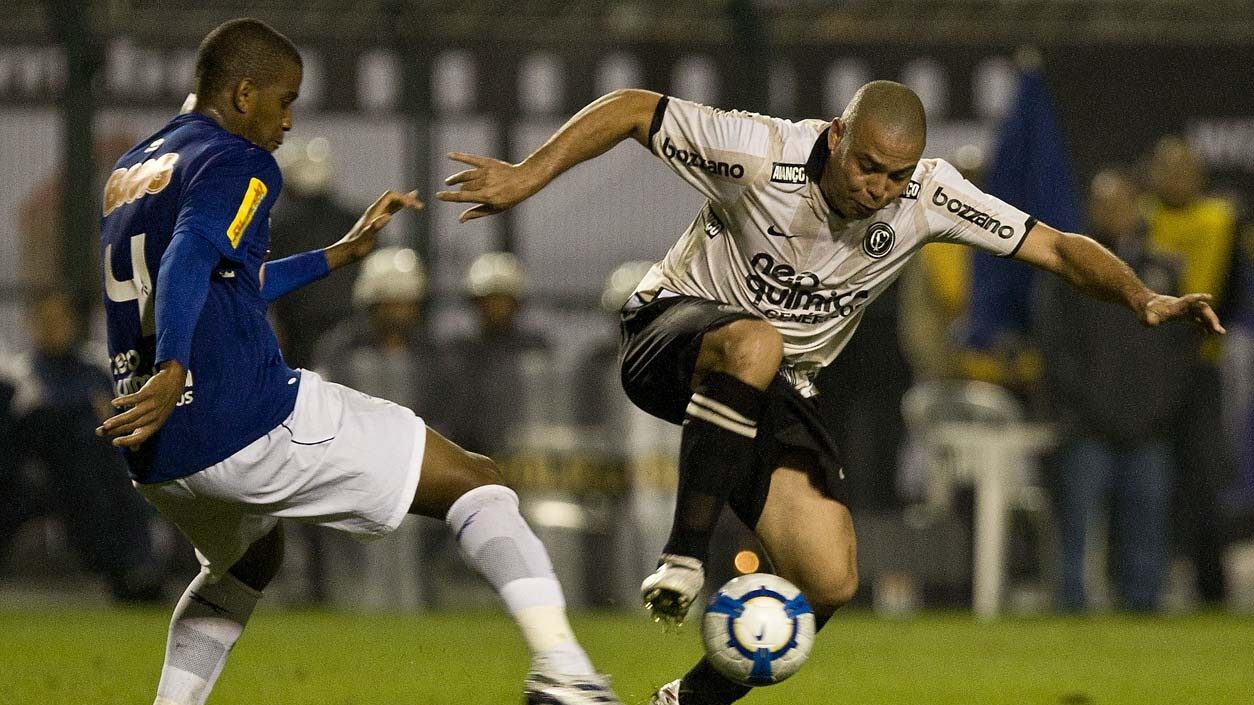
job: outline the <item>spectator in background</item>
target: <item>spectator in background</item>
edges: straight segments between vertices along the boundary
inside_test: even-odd
[[[435,385],[441,381],[440,356],[421,325],[421,305],[426,293],[427,279],[422,262],[412,249],[385,246],[366,257],[357,277],[351,284],[351,300],[358,315],[347,318],[326,335],[314,355],[314,369],[327,379],[410,408],[431,409],[433,414],[424,418],[431,426],[440,428],[439,409],[443,406],[434,392]]]
[[[1115,586],[1122,608],[1148,613],[1159,609],[1169,561],[1169,522],[1173,461],[1170,434],[1185,399],[1190,359],[1196,348],[1196,336],[1188,326],[1174,325],[1151,329],[1126,316],[1118,306],[1092,299],[1054,278],[1041,279],[1037,318],[1039,341],[1043,352],[1049,402],[1063,433],[1057,485],[1061,555],[1060,609],[1079,612],[1090,606],[1085,584],[1085,557],[1090,533],[1107,507],[1113,532],[1110,543]],[[1139,209],[1140,193],[1130,178],[1110,168],[1093,178],[1089,198],[1090,233],[1132,267],[1149,288],[1168,294],[1181,292],[1179,260],[1158,255],[1146,249],[1145,225]]]
[[[526,431],[552,421],[554,392],[556,388],[552,349],[543,335],[521,328],[519,320],[524,301],[525,273],[517,257],[507,252],[490,252],[477,257],[468,269],[464,281],[465,290],[473,303],[479,326],[477,333],[452,342],[449,360],[455,371],[448,377],[449,397],[457,400],[452,433],[466,448],[496,457],[517,450]]]
[[[615,434],[620,441],[627,442],[621,435],[621,429],[626,426],[624,417],[641,413],[631,403],[622,389],[619,368],[619,340],[620,310],[653,264],[646,260],[626,261],[613,270],[607,278],[601,295],[600,308],[607,313],[607,335],[592,344],[583,354],[577,367],[575,378],[588,388],[571,387],[575,394],[570,402],[576,426],[603,428],[607,434]],[[595,393],[587,393],[587,389],[593,389]]]
[[[1225,412],[1228,417],[1227,429],[1235,444],[1238,473],[1226,503],[1236,519],[1235,531],[1245,536],[1254,536],[1254,223],[1247,223],[1241,228],[1234,255],[1228,315],[1232,318],[1231,340],[1224,342],[1224,393],[1229,396],[1225,400]]]
[[[447,403],[437,390],[445,375],[440,352],[427,334],[422,317],[422,305],[427,293],[427,277],[423,263],[413,249],[383,246],[366,257],[350,286],[354,315],[343,320],[324,336],[314,354],[314,369],[326,379],[411,408],[431,410],[424,418],[428,425],[447,434]],[[468,570],[456,560],[449,560],[447,532],[440,529],[419,534],[416,542],[402,539],[366,545],[321,527],[295,526],[288,532],[306,545],[308,558],[305,575],[311,601],[389,609],[408,608],[432,601],[438,592],[433,575],[465,574]],[[334,568],[367,580],[364,588],[357,580],[336,582]],[[418,529],[411,524],[398,529],[398,534],[411,538]],[[420,572],[416,563],[421,553],[426,570]]]
[[[1223,565],[1224,527],[1219,505],[1220,494],[1229,481],[1233,469],[1232,446],[1214,441],[1223,424],[1219,367],[1220,339],[1199,339],[1187,386],[1188,394],[1175,429],[1175,452],[1179,470],[1176,481],[1175,528],[1182,550],[1192,559],[1196,572],[1198,594],[1204,603],[1219,604],[1225,597],[1225,582]],[[1225,305],[1228,294],[1224,285],[1231,267],[1236,231],[1236,211],[1228,201],[1203,195],[1206,181],[1201,162],[1184,141],[1167,136],[1154,147],[1149,166],[1151,193],[1146,199],[1148,238],[1147,249],[1154,254],[1179,261],[1181,289],[1191,291],[1200,286],[1214,295],[1217,308]]]
[[[9,371],[14,390],[12,435],[19,457],[39,460],[47,471],[41,483],[46,489],[48,510],[56,514],[65,525],[68,540],[90,571],[105,577],[115,600],[151,602],[161,601],[161,572],[153,553],[148,521],[152,511],[131,486],[126,469],[108,441],[97,437],[93,429],[112,412],[108,404],[113,395],[109,376],[83,355],[83,330],[78,309],[69,293],[58,292],[39,297],[30,308],[29,320],[33,349],[15,359]],[[38,488],[26,487],[18,496],[29,498]]]
[[[359,214],[338,203],[331,190],[333,173],[328,141],[323,138],[315,138],[306,143],[294,143],[283,146],[277,154],[283,172],[284,184],[280,206],[274,209],[272,227],[273,259],[324,247],[327,242],[333,242],[355,224]],[[284,358],[291,367],[311,367],[321,338],[344,318],[344,308],[338,302],[348,301],[359,264],[346,265],[347,276],[327,277],[288,294],[272,303],[271,311],[282,334]],[[367,391],[376,396],[386,395]]]

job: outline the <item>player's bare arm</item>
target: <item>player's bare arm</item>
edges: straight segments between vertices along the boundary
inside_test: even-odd
[[[437,192],[436,198],[443,201],[478,204],[462,212],[460,222],[504,212],[540,190],[559,175],[573,166],[602,154],[629,137],[647,147],[649,127],[661,95],[650,91],[634,89],[624,89],[607,94],[587,106],[569,120],[542,146],[519,164],[511,164],[494,158],[459,152],[450,153],[448,158],[472,166],[447,178],[444,183],[459,189]]]
[[[156,373],[136,392],[112,399],[112,407],[126,410],[107,419],[95,430],[98,436],[113,436],[112,445],[134,450],[160,429],[177,405],[185,387],[187,371],[177,360],[169,360],[162,363]]]
[[[1027,234],[1015,258],[1056,274],[1092,297],[1124,305],[1135,313],[1145,325],[1152,326],[1178,319],[1191,319],[1208,333],[1222,334],[1226,332],[1210,305],[1213,297],[1206,293],[1192,293],[1177,297],[1155,293],[1143,284],[1129,266],[1097,242],[1083,235],[1061,232],[1038,221]]]

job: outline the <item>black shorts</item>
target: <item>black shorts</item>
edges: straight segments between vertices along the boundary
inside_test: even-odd
[[[681,424],[692,393],[691,380],[704,334],[739,319],[757,319],[754,315],[738,307],[694,297],[674,296],[659,299],[634,310],[622,313],[621,381],[629,399],[641,409],[674,424]],[[766,501],[771,475],[777,467],[788,466],[816,473],[822,483],[821,490],[838,501],[846,503],[844,475],[839,451],[822,421],[814,400],[806,398],[779,374],[768,388],[766,403],[758,423],[754,468],[746,484],[733,489],[728,504],[747,527],[755,527]]]

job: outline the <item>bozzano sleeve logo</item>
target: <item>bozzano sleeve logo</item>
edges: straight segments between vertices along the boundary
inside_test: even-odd
[[[249,182],[248,188],[233,220],[227,230],[227,235],[232,247],[237,248],[244,233],[252,221],[257,209],[268,193],[268,189],[264,182],[253,176]]]

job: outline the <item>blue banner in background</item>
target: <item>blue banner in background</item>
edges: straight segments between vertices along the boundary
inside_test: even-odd
[[[1076,191],[1074,174],[1044,74],[1039,68],[1022,72],[1015,102],[1000,127],[996,148],[989,165],[983,190],[1019,208],[1043,222],[1063,231],[1081,231],[1083,219]],[[972,260],[972,288],[966,344],[978,350],[989,351],[1008,336],[1027,334],[1031,321],[1031,301],[1035,269],[1023,263],[977,251]]]

